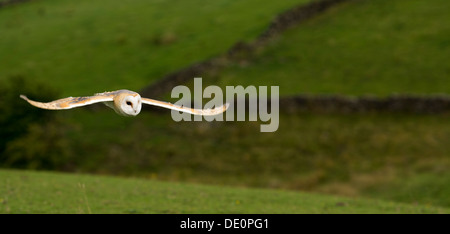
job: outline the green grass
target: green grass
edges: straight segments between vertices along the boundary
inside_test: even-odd
[[[411,204],[425,204],[437,206],[450,207],[450,201],[448,197],[450,193],[450,189],[448,185],[450,184],[450,175],[447,173],[436,173],[432,174],[426,173],[404,178],[397,178],[394,182],[365,189],[364,194],[386,200],[405,202]]]
[[[72,122],[64,124],[73,127],[69,134],[61,136],[67,144],[63,150],[69,151],[67,166],[62,167],[74,171],[144,177],[172,181],[181,181],[221,185],[312,191],[349,196],[364,196],[374,198],[389,198],[401,202],[415,202],[443,206],[448,206],[450,202],[449,197],[444,195],[447,179],[435,180],[433,187],[443,192],[433,192],[427,195],[424,191],[429,189],[424,182],[415,184],[415,180],[424,175],[435,176],[430,178],[450,178],[448,171],[450,164],[448,141],[450,137],[450,128],[447,123],[448,115],[423,115],[411,116],[399,114],[344,114],[328,115],[314,114],[280,115],[280,128],[274,133],[259,133],[260,122],[173,122],[169,112],[165,114],[142,113],[136,118],[123,118],[117,115],[111,110],[85,113],[82,109],[59,113],[71,117]],[[52,138],[46,136],[53,128],[31,138],[19,139],[19,143],[24,144],[53,145]],[[411,193],[414,199],[407,199],[401,194]],[[49,149],[48,154],[54,153]],[[29,160],[35,159],[30,155]]]
[[[235,1],[222,0],[214,1],[200,0],[184,1],[134,0],[130,1],[112,0],[106,4],[102,1],[83,0],[74,2],[70,0],[44,0],[30,2],[0,9],[0,80],[19,75],[50,84],[60,90],[65,95],[85,95],[124,88],[138,90],[176,69],[224,52],[239,40],[250,40],[260,33],[279,12],[308,0],[262,1],[255,0]]]
[[[82,175],[22,171],[0,170],[0,213],[450,213],[447,209],[428,206],[412,205],[374,200],[344,198],[340,197],[278,190],[271,190],[210,186],[191,184],[163,182],[152,180]]]
[[[218,81],[222,85],[278,85],[282,96],[301,93],[359,95],[370,94],[383,96],[395,93],[433,94],[440,93],[450,93],[450,66],[447,62],[450,58],[450,23],[450,14],[447,13],[450,8],[450,2],[445,0],[424,1],[420,0],[374,0],[370,1],[352,1],[334,8],[287,31],[253,56],[233,65],[218,75]]]

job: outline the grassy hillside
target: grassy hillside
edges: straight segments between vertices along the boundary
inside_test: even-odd
[[[237,1],[220,0],[216,1],[199,0],[181,1],[134,0],[130,1],[112,0],[106,4],[102,1],[83,0],[74,2],[70,0],[44,0],[30,2],[0,9],[0,80],[19,75],[48,83],[61,90],[64,95],[83,95],[124,88],[139,90],[164,75],[174,70],[223,52],[239,40],[248,40],[259,34],[276,14],[294,5],[299,4],[308,0],[262,1],[253,0]]]
[[[355,199],[285,191],[237,188],[161,182],[149,180],[116,178],[110,177],[17,171],[0,170],[0,213],[450,213],[446,209],[427,206],[418,206],[373,200]]]
[[[280,127],[277,132],[260,134],[260,122],[173,122],[169,112],[163,116],[145,112],[134,118],[122,118],[111,111],[87,112],[74,110],[61,115],[73,115],[73,121],[64,124],[71,127],[67,133],[61,133],[56,126],[45,124],[43,130],[35,131],[14,143],[13,154],[17,163],[26,160],[32,169],[34,165],[46,166],[46,160],[53,159],[61,169],[97,173],[128,175],[174,181],[184,181],[223,185],[232,185],[314,191],[351,196],[365,196],[375,198],[391,198],[396,201],[444,206],[450,206],[449,197],[445,194],[450,166],[448,143],[450,128],[447,123],[448,115],[424,115],[412,116],[397,114],[385,114],[325,115],[316,114],[280,115]],[[40,150],[36,154],[29,150],[34,147]]]
[[[418,0],[374,0],[370,1],[353,1],[343,4],[284,33],[273,41],[267,48],[263,48],[250,58],[232,65],[224,72],[218,75],[218,81],[223,85],[279,85],[281,95],[304,93],[361,95],[365,94],[384,95],[395,93],[414,93],[425,94],[450,93],[450,66],[447,62],[450,58],[450,24],[450,16],[447,12],[450,7],[450,2],[445,0],[422,1]]]

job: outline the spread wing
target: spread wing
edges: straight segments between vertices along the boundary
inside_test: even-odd
[[[142,98],[142,103],[161,107],[188,113],[195,115],[216,115],[224,112],[228,109],[229,105],[228,103],[225,104],[219,107],[217,107],[213,109],[195,109],[176,105],[166,102],[151,99],[147,98]]]
[[[103,102],[113,101],[114,96],[114,92],[106,92],[104,93],[97,94],[93,96],[81,97],[70,97],[61,99],[46,103],[39,102],[28,99],[25,95],[20,95],[21,98],[25,100],[32,105],[39,108],[52,110],[56,110],[69,109],[77,107],[84,106],[96,103]]]

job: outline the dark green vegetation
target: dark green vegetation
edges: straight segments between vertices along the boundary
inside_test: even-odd
[[[67,140],[63,137],[62,133],[68,129],[65,123],[59,124],[63,122],[50,112],[37,109],[29,109],[29,105],[18,98],[21,93],[26,93],[33,97],[39,97],[45,100],[53,100],[58,96],[56,91],[45,85],[25,79],[22,77],[14,77],[6,82],[0,80],[0,156],[0,165],[8,167],[21,167],[54,169],[60,167],[62,162],[66,163],[64,150]]]
[[[374,0],[370,1],[351,1],[335,8],[284,33],[272,41],[270,45],[261,49],[248,60],[243,60],[234,64],[218,76],[218,81],[223,85],[279,85],[281,94],[288,95],[301,93],[362,95],[370,94],[383,96],[398,93],[433,94],[450,92],[450,66],[448,62],[450,58],[450,25],[443,22],[450,22],[450,14],[447,13],[450,8],[450,2],[445,0],[422,1],[418,0],[399,0],[393,1]]]
[[[300,2],[296,1],[269,2],[253,1],[182,1],[112,1],[107,7],[102,1],[47,1],[43,0],[0,9],[0,67],[1,153],[1,167],[57,170],[141,177],[161,180],[297,190],[345,195],[349,197],[367,197],[419,205],[413,207],[381,202],[324,197],[317,200],[306,194],[270,192],[263,193],[246,190],[139,181],[122,182],[118,179],[63,176],[22,172],[0,171],[1,177],[0,196],[3,212],[72,212],[179,213],[200,212],[223,213],[274,212],[351,213],[356,212],[385,213],[448,212],[425,207],[449,207],[450,159],[448,145],[450,135],[449,114],[431,115],[379,113],[350,114],[284,113],[280,116],[280,129],[274,133],[259,133],[259,122],[173,122],[168,111],[161,113],[143,113],[135,118],[124,118],[105,108],[79,109],[61,112],[36,110],[17,97],[20,92],[40,100],[50,100],[55,97],[83,95],[121,88],[140,89],[173,70],[224,52],[238,40],[250,41],[261,32],[275,14]],[[280,85],[281,95],[304,93],[334,93],[351,95],[405,93],[448,93],[450,68],[446,62],[449,54],[448,1],[388,0],[367,1],[349,1],[295,27],[275,38],[252,54],[246,55],[220,73],[208,75],[206,83],[225,85]],[[204,192],[205,199],[198,202],[198,188]],[[173,199],[166,207],[154,205]],[[49,191],[38,189],[43,183]],[[273,208],[261,206],[273,202]],[[120,200],[110,194],[121,194]],[[230,200],[220,195],[230,195]],[[142,186],[145,190],[133,189]]]
[[[233,188],[222,186],[211,186],[162,182],[150,180],[115,178],[99,176],[75,175],[69,175],[49,173],[23,172],[4,170],[0,170],[0,213],[369,213],[450,213],[447,209],[419,205],[408,205],[391,202],[385,202],[374,200],[343,198],[324,195],[272,190]]]

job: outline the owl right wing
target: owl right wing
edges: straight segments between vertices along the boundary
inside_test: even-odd
[[[195,109],[182,106],[175,105],[171,103],[156,100],[147,98],[142,98],[142,103],[161,107],[165,108],[179,111],[189,113],[195,115],[203,115],[207,116],[216,115],[224,112],[228,109],[229,105],[228,103],[225,104],[219,107],[217,107],[213,109]]]
[[[34,101],[29,99],[24,95],[20,95],[21,98],[25,100],[32,105],[39,108],[53,110],[58,110],[69,109],[77,107],[84,106],[96,103],[103,102],[113,101],[114,96],[114,92],[106,92],[104,93],[97,94],[93,96],[79,97],[71,97],[60,99],[50,102],[45,103],[41,102]]]

